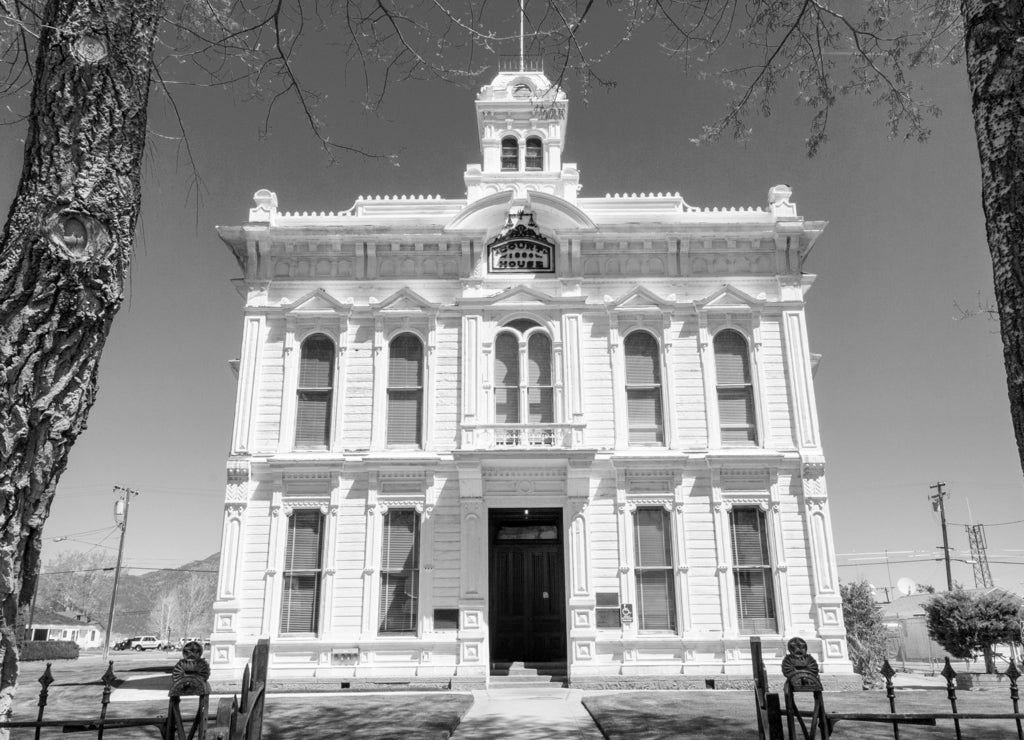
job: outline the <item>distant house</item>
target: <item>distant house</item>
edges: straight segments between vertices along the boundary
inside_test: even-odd
[[[104,640],[104,628],[98,623],[90,620],[84,615],[37,608],[26,630],[27,639],[39,641],[74,641],[83,649],[102,647]]]
[[[928,592],[899,597],[886,604],[882,604],[882,621],[889,631],[888,648],[888,657],[892,660],[913,661],[943,661],[948,654],[941,645],[929,638],[928,633],[924,605],[936,595]],[[1005,589],[991,588],[965,589],[966,594],[977,595],[998,591],[1009,593]],[[1019,595],[1011,594],[1014,598],[1024,602]]]

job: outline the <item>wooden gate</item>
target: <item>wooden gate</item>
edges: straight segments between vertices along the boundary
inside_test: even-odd
[[[98,740],[102,740],[106,731],[134,727],[152,727],[157,736],[165,740],[261,740],[269,648],[269,639],[257,641],[252,657],[243,674],[240,696],[220,699],[213,726],[209,726],[210,670],[200,642],[189,642],[183,647],[182,656],[172,670],[172,684],[168,694],[168,709],[165,715],[146,717],[107,717],[108,705],[117,678],[111,660],[101,680],[103,687],[100,702],[100,714],[96,721],[45,719],[50,686],[54,680],[49,662],[39,680],[42,686],[38,699],[38,712],[35,720],[0,721],[0,729],[35,729],[34,738],[39,740],[43,728],[61,728],[64,733],[95,732]],[[194,717],[182,717],[180,699],[188,696],[199,697]]]

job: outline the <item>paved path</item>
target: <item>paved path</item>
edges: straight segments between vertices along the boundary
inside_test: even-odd
[[[603,740],[603,735],[581,703],[583,692],[579,690],[544,688],[501,688],[497,689],[473,691],[474,703],[452,736],[452,740]]]

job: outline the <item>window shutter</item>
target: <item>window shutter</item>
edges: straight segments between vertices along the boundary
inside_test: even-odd
[[[636,567],[656,567],[670,565],[671,559],[666,519],[668,512],[659,508],[638,508],[635,513],[635,545]]]
[[[626,382],[628,386],[644,385],[648,386],[661,384],[657,341],[648,332],[637,331],[628,335],[624,343],[626,370]]]
[[[528,359],[527,363],[528,375],[528,385],[533,386],[551,386],[551,341],[546,335],[534,333],[528,340]]]
[[[281,633],[304,633],[317,631],[320,594],[320,572],[322,567],[323,517],[319,510],[295,510],[289,518],[283,578]]]
[[[423,370],[423,345],[419,338],[412,334],[401,334],[389,343],[388,398],[386,444],[390,446],[419,446],[422,440]]]
[[[519,146],[518,140],[514,137],[507,137],[502,139],[501,147],[501,170],[518,170]]]
[[[415,510],[391,510],[385,515],[383,526],[380,596],[380,632],[415,632],[418,600],[418,559],[419,541],[418,520]]]
[[[768,564],[767,542],[763,530],[763,515],[759,509],[737,508],[732,511],[732,527],[734,564],[739,565],[763,566]]]
[[[637,586],[639,630],[674,630],[674,585],[670,569],[642,571],[637,572]]]
[[[730,516],[732,535],[733,568],[737,597],[737,610],[740,630],[747,633],[777,632],[773,585],[764,513],[758,508],[734,508]]]
[[[731,330],[726,330],[718,333],[714,340],[715,365],[718,385],[742,385],[750,383],[749,357],[746,340],[738,332]]]
[[[526,153],[525,168],[528,170],[541,170],[543,167],[543,145],[541,139],[535,137],[531,137],[526,140]]]
[[[516,336],[506,331],[498,335],[495,345],[495,423],[520,423],[519,373],[519,343]]]
[[[306,339],[301,345],[296,407],[295,446],[301,448],[327,448],[330,435],[334,361],[335,353],[333,344],[325,335],[317,334]]]

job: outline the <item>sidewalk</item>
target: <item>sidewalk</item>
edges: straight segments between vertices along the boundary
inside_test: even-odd
[[[451,740],[494,740],[506,738],[512,740],[603,740],[603,735],[581,703],[583,692],[579,690],[546,688],[532,689],[501,688],[497,689],[473,691],[474,704],[463,718]]]

